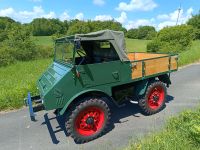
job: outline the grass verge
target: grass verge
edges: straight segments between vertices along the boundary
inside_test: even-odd
[[[41,60],[37,60],[26,62],[17,62],[17,63],[7,67],[4,67],[0,68],[0,111],[4,110],[13,109],[19,108],[23,106],[23,100],[26,96],[27,92],[30,91],[34,94],[37,94],[36,86],[36,82],[39,77],[41,74],[47,67],[51,61],[50,59],[45,59]]]
[[[166,126],[161,132],[151,135],[148,136],[143,139],[138,141],[137,143],[133,143],[129,145],[130,146],[125,149],[128,150],[170,150],[174,149],[181,150],[200,150],[200,107],[195,111],[186,111],[180,114],[179,116],[171,118],[168,122]]]
[[[200,40],[196,40],[198,41],[193,41],[192,45],[188,50],[181,53],[180,52],[179,59],[179,66],[181,66],[189,64],[196,62],[200,60]]]

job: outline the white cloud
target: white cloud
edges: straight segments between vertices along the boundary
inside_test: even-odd
[[[127,20],[127,14],[125,12],[121,12],[120,16],[116,18],[114,18],[110,15],[97,15],[94,20],[98,21],[102,21],[115,20],[118,22],[121,22],[119,23],[124,24]]]
[[[125,28],[129,30],[129,29],[134,28],[138,28],[140,26],[146,26],[147,25],[152,26],[156,26],[155,23],[155,19],[151,18],[153,19],[140,19],[132,21],[128,21],[128,24],[125,25]]]
[[[10,7],[11,8],[8,8],[0,10],[0,16],[10,16],[14,14],[15,13],[14,9]]]
[[[55,12],[52,11],[47,14],[44,14],[42,17],[50,19],[55,18],[56,18],[56,16]]]
[[[125,12],[121,12],[121,13],[120,17],[114,19],[117,21],[121,23],[122,24],[124,24],[126,22],[127,18],[127,14]]]
[[[93,0],[93,4],[100,6],[101,6],[105,4],[105,1],[103,0]]]
[[[76,13],[75,19],[82,20],[83,20],[84,16],[84,14],[82,13],[78,13],[77,15]]]
[[[56,16],[55,12],[51,11],[51,12],[46,13],[41,6],[34,6],[32,11],[17,11],[10,7],[11,8],[8,8],[0,10],[0,16],[5,16],[10,17],[14,19],[23,23],[31,22],[34,18],[43,18],[41,17],[48,18],[56,18]]]
[[[70,18],[70,16],[67,11],[64,11],[59,17],[59,19],[62,21],[71,19]]]
[[[163,21],[158,24],[158,29],[161,29],[167,26],[172,26],[176,25],[177,20],[178,16],[178,12],[179,14],[178,10],[175,10],[175,11],[168,14],[162,14],[157,16],[157,19]],[[183,9],[180,10],[179,19],[178,25],[179,24],[183,24],[187,22],[192,16],[193,10],[194,12],[193,8],[189,8],[185,13]]]
[[[132,0],[128,3],[122,2],[120,2],[117,8],[117,10],[124,11],[131,11],[135,10],[146,11],[152,10],[158,6],[153,0]]]
[[[98,21],[96,20],[100,21],[104,21],[111,20],[113,19],[111,15],[99,15],[97,16],[96,16],[94,20]]]

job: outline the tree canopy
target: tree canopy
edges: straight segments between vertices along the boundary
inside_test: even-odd
[[[195,30],[195,39],[200,39],[200,11],[199,14],[192,16],[192,18],[188,20],[187,24],[193,26]]]
[[[149,40],[153,39],[156,35],[157,31],[156,33],[155,27],[151,26],[141,26],[136,29],[132,29],[128,30],[127,34],[126,34],[128,38],[139,39],[145,39]]]

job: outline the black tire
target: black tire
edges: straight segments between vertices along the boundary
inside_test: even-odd
[[[159,112],[164,108],[166,99],[167,91],[167,89],[164,83],[160,81],[155,81],[151,83],[148,87],[144,96],[144,97],[139,100],[139,105],[143,113],[143,114],[147,115],[151,115]],[[152,101],[152,92],[157,89],[158,91],[158,87],[162,94],[160,97],[156,95],[155,99],[154,96]]]
[[[73,108],[69,117],[70,118],[66,120],[66,128],[69,135],[73,138],[75,142],[79,143],[83,143],[88,142],[95,139],[100,136],[104,133],[108,125],[110,118],[110,110],[108,106],[102,99],[98,98],[86,98],[81,102],[77,103],[75,107]],[[92,134],[84,135],[85,134],[89,132],[90,130]],[[90,129],[87,131],[85,130]],[[87,119],[84,118],[86,117]],[[80,127],[83,126],[85,127]]]

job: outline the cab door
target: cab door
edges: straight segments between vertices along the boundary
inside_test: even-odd
[[[81,83],[86,87],[88,87],[102,85],[117,82],[119,82],[121,77],[120,74],[121,74],[120,71],[121,62],[118,60],[119,61],[103,62],[104,63],[90,64],[84,65],[79,67],[80,79]]]

